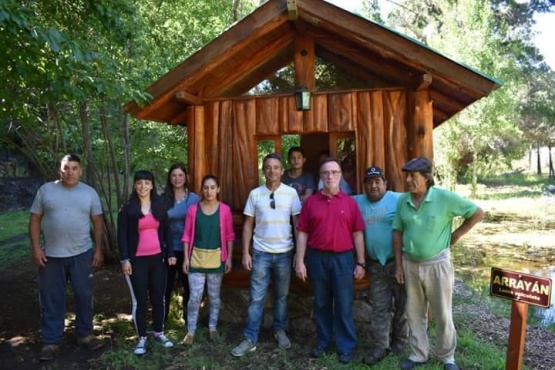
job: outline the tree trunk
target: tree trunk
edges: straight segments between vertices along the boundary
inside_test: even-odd
[[[540,175],[542,174],[541,166],[541,162],[540,149],[541,149],[539,145],[537,145],[537,174]]]
[[[129,185],[130,167],[130,139],[129,126],[128,113],[123,115],[122,129],[122,133],[123,151],[124,159],[123,182],[122,201],[124,202],[128,199],[129,195],[128,190]]]
[[[532,170],[532,163],[533,159],[532,158],[533,147],[534,146],[530,145],[528,153],[528,171],[531,172]]]
[[[478,189],[477,182],[477,172],[476,165],[477,167],[477,162],[475,159],[471,164],[471,193],[470,197],[472,198],[476,198],[477,194],[477,187]]]
[[[90,134],[91,130],[90,127],[90,123],[87,111],[88,111],[88,107],[86,102],[79,103],[79,114],[81,122],[81,130],[83,141],[83,153],[86,159],[85,176],[85,182],[94,188],[98,190],[98,186],[95,175],[95,164],[92,152],[92,147]]]
[[[551,179],[555,178],[555,173],[554,171],[552,158],[551,151],[552,148],[550,144],[548,147],[549,163],[549,179]]]

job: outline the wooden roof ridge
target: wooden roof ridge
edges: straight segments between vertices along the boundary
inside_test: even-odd
[[[142,107],[134,101],[127,103],[124,109],[137,118],[177,124],[186,105],[199,104],[206,99],[237,96],[243,94],[294,59],[294,40],[299,33],[313,37],[317,55],[348,70],[366,80],[388,81],[389,85],[404,86],[408,89],[422,87],[425,80],[434,101],[434,122],[436,126],[500,86],[501,82],[450,58],[420,42],[378,23],[321,0],[269,0],[242,19],[231,26],[217,37],[161,77],[145,90],[153,97],[149,105]]]

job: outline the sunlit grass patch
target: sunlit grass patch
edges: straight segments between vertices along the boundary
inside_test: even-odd
[[[12,211],[0,214],[0,242],[2,242],[19,235],[26,234],[28,229],[28,224],[30,213],[27,211]]]

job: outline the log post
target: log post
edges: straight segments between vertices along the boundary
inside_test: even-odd
[[[409,93],[409,104],[408,141],[409,149],[408,147],[409,159],[415,157],[422,156],[433,159],[433,103],[428,89],[420,90]]]

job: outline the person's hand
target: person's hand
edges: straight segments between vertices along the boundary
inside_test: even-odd
[[[400,284],[404,284],[404,274],[403,267],[400,265],[396,265],[395,268],[395,277],[398,283]]]
[[[365,275],[365,271],[364,267],[360,266],[361,265],[356,265],[355,268],[354,272],[354,276],[356,280],[361,280]]]
[[[98,268],[100,268],[102,265],[104,260],[104,256],[103,252],[99,249],[97,249],[94,254],[92,263],[93,267]]]
[[[172,257],[168,258],[168,265],[172,266],[176,264],[176,260],[177,261],[175,257]]]
[[[295,264],[295,268],[296,276],[305,283],[307,276],[307,272],[306,267],[303,261],[297,261]]]
[[[232,256],[228,256],[228,258],[225,264],[225,270],[224,270],[226,274],[232,271]]]
[[[126,261],[121,264],[123,274],[128,276],[132,275],[132,267],[130,261]]]
[[[292,266],[293,270],[296,270],[296,253],[294,253],[292,260]]]
[[[252,260],[250,255],[247,251],[247,253],[243,253],[242,262],[243,266],[247,271],[251,271],[252,269]]]
[[[41,249],[33,249],[32,256],[33,261],[38,267],[43,268],[45,267],[47,260],[43,250]]]
[[[183,265],[182,264],[182,269],[184,274],[189,274],[190,262],[188,258],[184,258]]]

